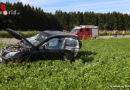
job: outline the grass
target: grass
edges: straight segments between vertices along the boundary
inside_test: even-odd
[[[18,31],[16,32],[20,33],[26,37],[30,37],[37,34],[38,33],[40,32],[38,31]],[[0,38],[13,38],[13,36],[7,33],[9,32],[6,31],[0,31]]]
[[[106,40],[102,39],[99,39],[95,40],[89,40],[83,41],[83,46],[75,60],[72,64],[68,61],[54,60],[56,61],[47,60],[49,61],[38,61],[30,63],[26,63],[24,62],[19,64],[15,63],[10,63],[6,66],[0,65],[0,89],[24,89],[28,90],[43,89],[52,90],[50,89],[58,90],[56,89],[63,90],[75,90],[73,89],[80,90],[129,90],[129,88],[111,88],[111,86],[126,86],[130,85],[130,39],[108,39]]]
[[[102,30],[99,32],[100,36],[113,35],[112,32],[113,31]],[[126,35],[130,35],[130,31],[126,31]],[[122,31],[120,31],[119,30],[118,35],[122,35]]]

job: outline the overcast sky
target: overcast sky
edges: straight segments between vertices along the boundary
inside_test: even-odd
[[[1,2],[5,2],[8,1],[13,3],[14,2],[23,2],[23,4],[30,4],[32,6],[38,7],[42,8],[45,12],[50,12],[54,13],[57,10],[68,11],[66,12],[75,11],[79,11],[83,12],[87,11],[91,11],[103,13],[111,12],[115,11],[123,13],[127,13],[130,14],[130,0],[0,0]]]

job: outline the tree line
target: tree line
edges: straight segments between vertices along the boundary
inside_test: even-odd
[[[20,2],[14,3],[13,4],[8,2],[5,3],[7,11],[15,10],[21,14],[17,15],[11,15],[3,16],[5,15],[0,15],[0,30],[7,28],[12,28],[16,30],[71,30],[74,26],[83,25],[94,25],[99,26],[100,30],[130,30],[130,15],[128,14],[124,14],[117,12],[107,13],[103,13],[85,12],[63,12],[59,10],[55,12],[55,14],[45,12],[40,8],[35,7],[28,5],[24,5]],[[1,2],[0,5],[2,4]]]

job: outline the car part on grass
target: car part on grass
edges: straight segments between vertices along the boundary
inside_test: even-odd
[[[58,59],[71,59],[77,56],[79,50],[82,46],[82,44],[78,36],[70,34],[71,33],[66,33],[59,31],[49,31],[49,30],[41,32],[38,34],[29,38],[26,38],[20,34],[11,29],[7,29],[7,31],[17,39],[21,41],[20,42],[16,44],[8,46],[8,47],[3,48],[0,52],[0,61],[5,64],[9,62],[17,62],[30,61],[42,59],[48,60],[49,59],[53,60]]]

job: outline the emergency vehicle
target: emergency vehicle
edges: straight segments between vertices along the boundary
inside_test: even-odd
[[[81,25],[79,26],[74,26],[76,27],[72,29],[71,33],[72,33],[79,36],[80,40],[86,39],[90,39],[93,38],[91,39],[96,38],[99,36],[99,30],[98,26],[90,25]]]

